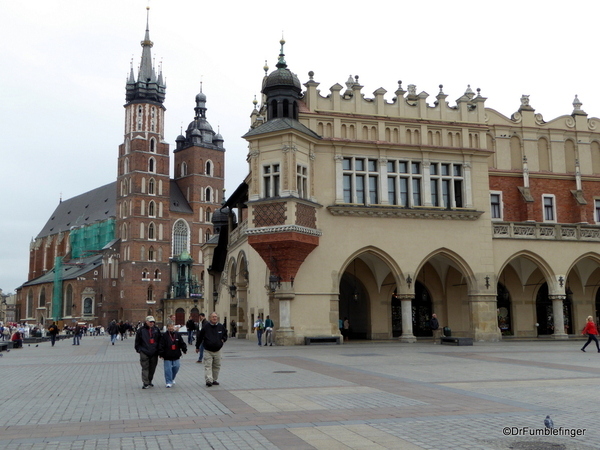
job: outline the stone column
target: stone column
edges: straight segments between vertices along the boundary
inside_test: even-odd
[[[558,339],[568,339],[568,335],[564,332],[564,320],[563,301],[566,296],[564,295],[549,295],[549,297],[552,301],[553,309],[553,316],[554,332],[551,338]]]
[[[501,333],[498,326],[497,309],[497,299],[496,295],[491,295],[469,294],[469,301],[470,327],[470,337],[475,341],[498,342],[501,338]]]
[[[412,301],[414,298],[414,294],[401,294],[397,296],[401,300],[402,323],[402,334],[399,338],[399,342],[410,343],[416,343],[416,338],[413,333],[412,312]]]
[[[291,302],[295,297],[295,293],[289,282],[283,282],[282,287],[274,294],[274,298],[279,301],[279,328],[275,332],[275,343],[279,346],[286,346],[295,345],[295,338],[294,331],[291,327]]]

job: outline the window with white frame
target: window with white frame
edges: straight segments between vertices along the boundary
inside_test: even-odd
[[[596,223],[600,223],[600,199],[595,199],[594,202],[595,211],[594,212],[595,221]]]
[[[547,194],[542,196],[543,214],[543,222],[557,222],[556,212],[555,201],[555,196]]]
[[[301,165],[297,165],[297,190],[299,198],[308,198],[308,192],[307,167]]]
[[[503,214],[502,191],[491,191],[490,194],[490,211],[492,220],[503,220]]]
[[[387,169],[388,202],[392,205],[397,205],[407,207],[422,206],[422,190],[421,186],[422,180],[422,167],[421,163],[417,161],[397,160],[387,160]]]
[[[433,206],[441,206],[448,209],[455,208],[459,208],[463,206],[463,172],[461,164],[449,163],[430,163],[430,176],[431,202]]]
[[[263,192],[265,198],[276,197],[280,195],[280,164],[272,164],[263,166]]]
[[[378,168],[378,161],[373,159],[354,157],[347,157],[342,160],[343,178],[343,192],[344,202],[350,203],[370,205],[379,203],[378,182],[379,177]]]

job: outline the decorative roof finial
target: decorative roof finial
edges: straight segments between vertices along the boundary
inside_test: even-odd
[[[284,47],[285,41],[283,37],[283,30],[282,33],[282,37],[280,41],[281,47],[278,62],[276,66],[279,68],[286,68],[287,66],[286,62],[284,58]]]
[[[267,64],[267,60],[265,60],[265,64],[263,68],[263,70],[265,71],[265,75],[266,77],[269,69],[269,66]]]
[[[255,111],[257,108],[257,106],[258,102],[256,98],[256,95],[254,95],[254,99],[252,103],[253,103]]]

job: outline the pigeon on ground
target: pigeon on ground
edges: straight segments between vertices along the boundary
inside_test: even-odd
[[[547,415],[544,421],[545,426],[548,428],[553,429],[554,427],[553,421],[552,420],[549,415]]]
[[[0,353],[0,357],[3,357],[3,355],[4,354]]]
[[[35,347],[38,347],[38,344],[36,344]]]

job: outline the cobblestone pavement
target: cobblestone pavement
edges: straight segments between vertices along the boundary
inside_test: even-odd
[[[341,345],[319,345],[288,347],[258,347],[254,342],[232,339],[226,343],[219,386],[205,387],[202,367],[191,352],[183,358],[175,387],[166,389],[160,361],[152,389],[142,390],[139,361],[131,338],[111,345],[108,337],[84,337],[80,346],[72,346],[69,340],[60,341],[52,348],[48,342],[2,353],[0,360],[0,449],[22,450],[207,449],[307,449],[504,450],[587,450],[600,448],[600,433],[596,424],[600,394],[600,353],[578,351],[582,343],[577,340],[477,343],[472,347],[439,346],[426,342],[403,344],[396,342],[352,342]],[[548,413],[554,421],[556,435],[545,435],[544,418]]]

